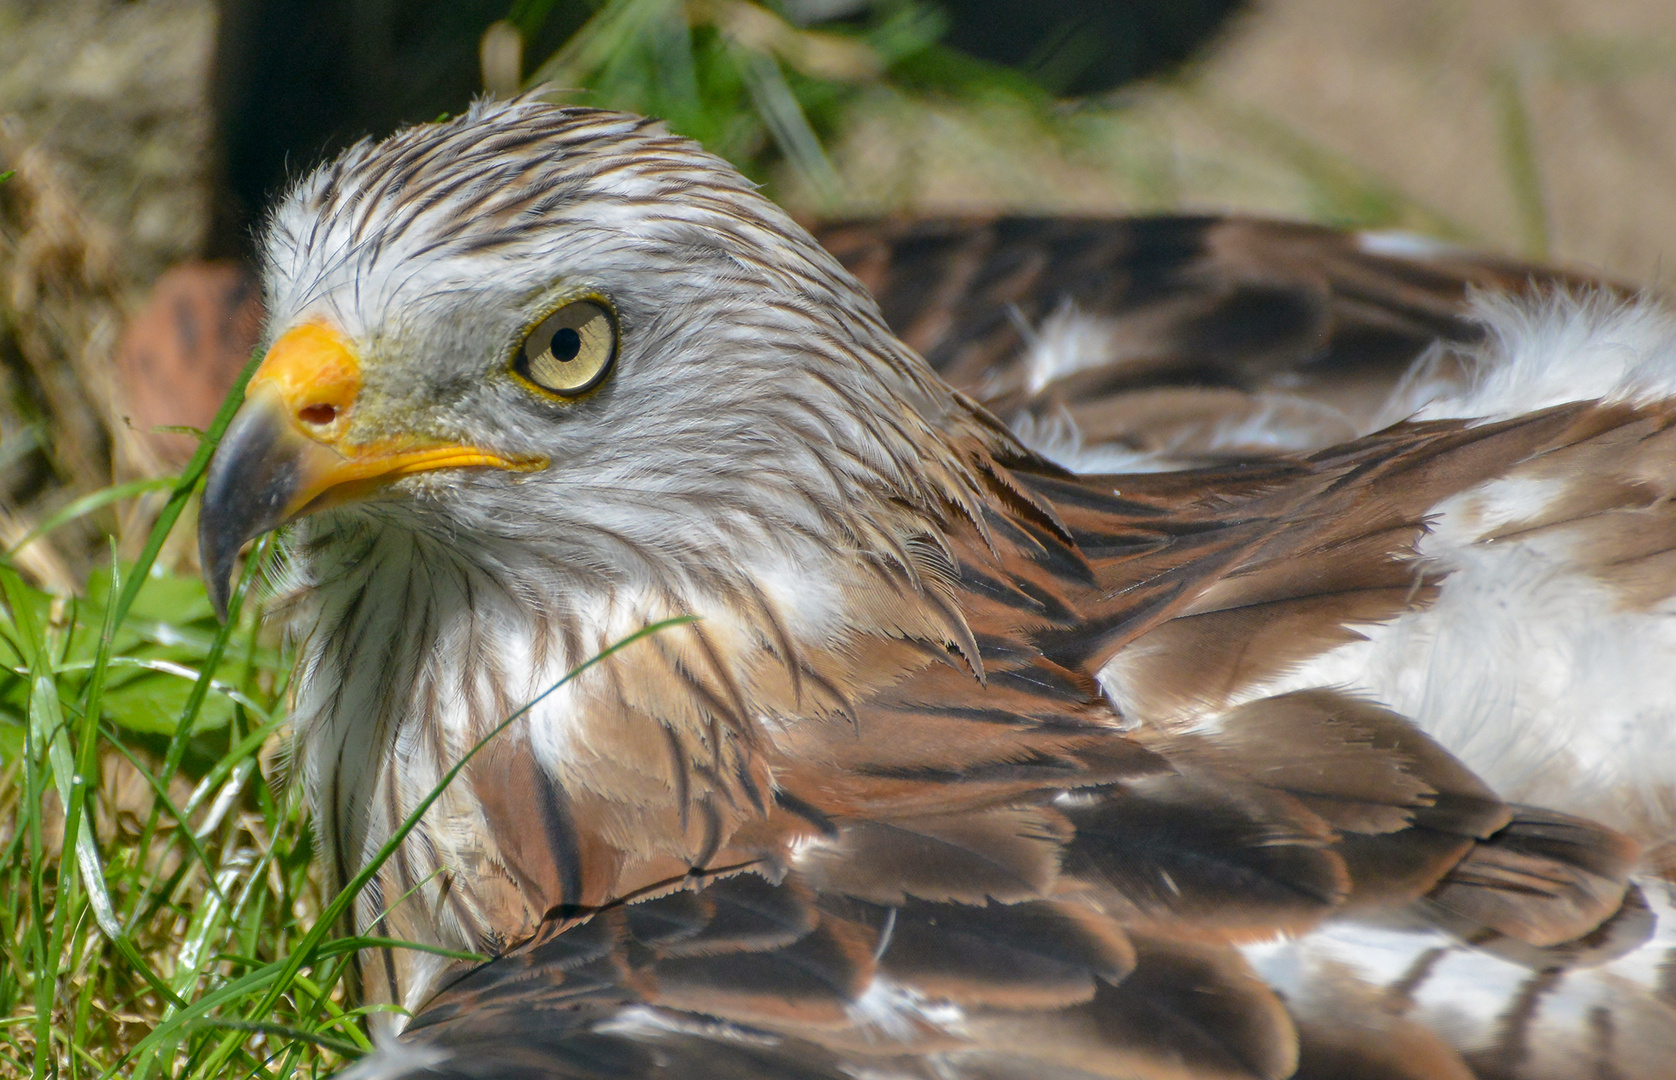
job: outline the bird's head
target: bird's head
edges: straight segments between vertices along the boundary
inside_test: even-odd
[[[714,559],[716,545],[786,546],[811,537],[853,548],[885,507],[959,503],[965,466],[946,451],[948,418],[967,407],[887,331],[872,299],[823,249],[725,163],[642,118],[522,100],[477,105],[464,116],[355,146],[296,185],[272,216],[262,247],[271,344],[209,469],[200,528],[202,557],[217,603],[225,605],[231,564],[244,541],[304,513],[346,506],[465,542],[487,535],[542,545],[545,559],[593,574],[632,574],[649,564]],[[926,467],[944,454],[949,468]]]

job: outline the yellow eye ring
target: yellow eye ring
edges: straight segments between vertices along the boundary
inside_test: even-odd
[[[582,299],[567,304],[546,317],[529,333],[513,358],[513,369],[519,376],[543,390],[564,397],[576,397],[595,387],[610,370],[617,350],[618,332],[614,317],[608,307],[598,300]]]

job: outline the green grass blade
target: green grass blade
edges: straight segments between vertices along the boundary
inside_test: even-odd
[[[136,480],[105,488],[74,500],[33,527],[7,553],[13,555],[33,541],[56,530],[66,524],[112,503],[152,491],[173,489],[179,482],[175,477]]]
[[[201,680],[202,672],[169,660],[129,657],[112,657],[107,666],[113,668],[149,671],[176,677],[197,683]],[[208,683],[208,689],[254,713],[265,723],[271,723],[273,719],[270,710],[248,695],[226,683],[211,679]],[[55,672],[62,673],[96,670],[96,661],[71,661],[55,666]]]
[[[836,202],[842,194],[842,182],[811,126],[779,63],[774,57],[740,47],[735,49],[745,83],[752,100],[775,142],[788,161],[830,203]]]
[[[91,833],[71,828],[71,816],[67,810],[63,848],[74,850],[74,860],[61,858],[53,921],[51,955],[60,955],[67,912],[75,907],[77,876],[66,871],[73,864],[80,872],[79,880],[87,887],[96,922],[109,941],[145,981],[164,998],[178,1005],[185,1004],[144,960],[122,929],[105,886],[104,869]],[[88,778],[77,772],[61,710],[57,684],[48,674],[36,677],[31,698],[32,729],[41,733],[53,779],[62,804],[67,808],[82,797]]]
[[[608,0],[563,46],[533,72],[526,81],[527,86],[551,85],[560,90],[579,89],[615,56],[621,55],[653,19],[680,18],[672,0]]]
[[[228,911],[226,896],[247,866],[240,853],[236,853],[214,876],[214,888],[204,902],[195,909],[177,953],[176,966],[169,982],[179,1004],[167,1006],[162,1017],[166,1021],[182,1008],[189,1007],[181,997],[199,982],[206,965],[217,955],[210,940],[219,934]],[[158,1058],[170,1054],[171,1048],[165,1044],[141,1058],[133,1074],[133,1080],[145,1080]]]
[[[61,950],[58,934],[65,898],[60,890],[55,892],[52,918],[47,917],[42,886],[44,871],[30,875],[34,951],[35,1011],[35,1077],[46,1077],[51,1056],[53,1000],[58,981],[58,963]],[[37,806],[45,794],[45,781],[38,763],[49,758],[48,748],[57,717],[58,693],[45,664],[49,651],[43,647],[35,650],[25,756],[31,798]],[[43,866],[40,814],[33,814],[28,823],[33,831],[31,849],[34,865]],[[51,690],[50,705],[40,690],[43,684]],[[64,879],[61,854],[59,880]]]
[[[229,601],[228,620],[218,630],[171,739],[160,772],[165,777],[177,774],[187,750],[192,730],[213,681],[211,676],[217,667],[241,614],[244,598],[255,576],[261,557],[253,556],[247,562]],[[137,911],[142,910],[153,883],[148,882],[143,888],[133,890],[124,921],[131,925]],[[155,803],[140,837],[139,850],[148,851],[162,808]]]
[[[115,622],[120,624],[137,597],[146,577],[191,495],[204,475],[215,448],[243,399],[245,386],[260,361],[260,354],[253,354],[240,373],[209,427],[204,438],[173,487],[170,497],[156,521],[123,589],[115,604]]]
[[[305,1042],[324,1047],[350,1058],[355,1058],[365,1052],[364,1048],[350,1041],[335,1039],[305,1030],[278,1024],[215,1018],[198,1021],[197,1027],[234,1030],[243,1033],[277,1034],[295,1042]]]

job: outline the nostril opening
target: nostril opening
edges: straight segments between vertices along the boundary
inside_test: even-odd
[[[330,404],[311,404],[299,410],[298,415],[301,420],[307,424],[320,426],[329,425],[336,419],[338,409]]]

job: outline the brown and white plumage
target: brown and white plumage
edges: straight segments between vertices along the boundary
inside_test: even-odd
[[[1483,341],[1485,325],[1470,314],[1469,293],[1538,294],[1556,289],[1624,291],[1590,276],[1472,253],[1419,237],[1226,216],[1177,216],[1109,219],[1019,216],[842,222],[817,228],[818,237],[877,296],[889,324],[952,384],[970,392],[1038,445],[1081,462],[1080,472],[1179,467],[1322,449],[1381,427],[1395,388],[1434,345],[1469,347]]]
[[[1080,477],[1042,457],[892,335],[876,304],[831,255],[719,161],[641,119],[520,100],[353,148],[292,191],[267,232],[265,278],[273,349],[213,464],[205,495],[203,548],[218,591],[241,540],[298,514],[291,581],[304,644],[295,706],[300,762],[335,880],[351,877],[461,755],[580,662],[652,621],[690,614],[545,696],[470,763],[359,899],[357,924],[382,935],[495,955],[475,970],[420,950],[385,949],[362,964],[368,993],[414,1013],[401,1040],[362,1066],[367,1075],[901,1077],[1669,1076],[1676,1033],[1669,883],[1637,868],[1637,841],[1579,816],[1506,802],[1450,716],[1546,724],[1555,710],[1433,707],[1447,680],[1406,655],[1471,582],[1565,642],[1578,610],[1648,621],[1647,655],[1672,657],[1668,427],[1676,408],[1672,322],[1655,308],[1599,299],[1490,312],[1491,341],[1445,302],[1429,315],[1464,351],[1390,387],[1432,417],[1372,430],[1379,408],[1306,455],[1229,453],[1208,468]],[[605,381],[575,397],[546,394],[514,371],[525,335],[577,301],[609,308],[617,351]],[[1619,762],[1632,787],[1593,784],[1617,825],[1658,840],[1670,768]],[[1015,415],[1056,383],[983,361],[965,377]],[[1552,610],[1482,550],[1502,551],[1584,605]],[[1372,692],[1387,673],[1398,691],[1418,679],[1428,734]],[[1303,363],[1227,358],[1274,390]],[[1399,281],[1420,264],[1369,254],[1362,269]],[[1552,374],[1571,357],[1595,360],[1570,396]],[[1653,674],[1637,701],[1669,700],[1670,676]]]

